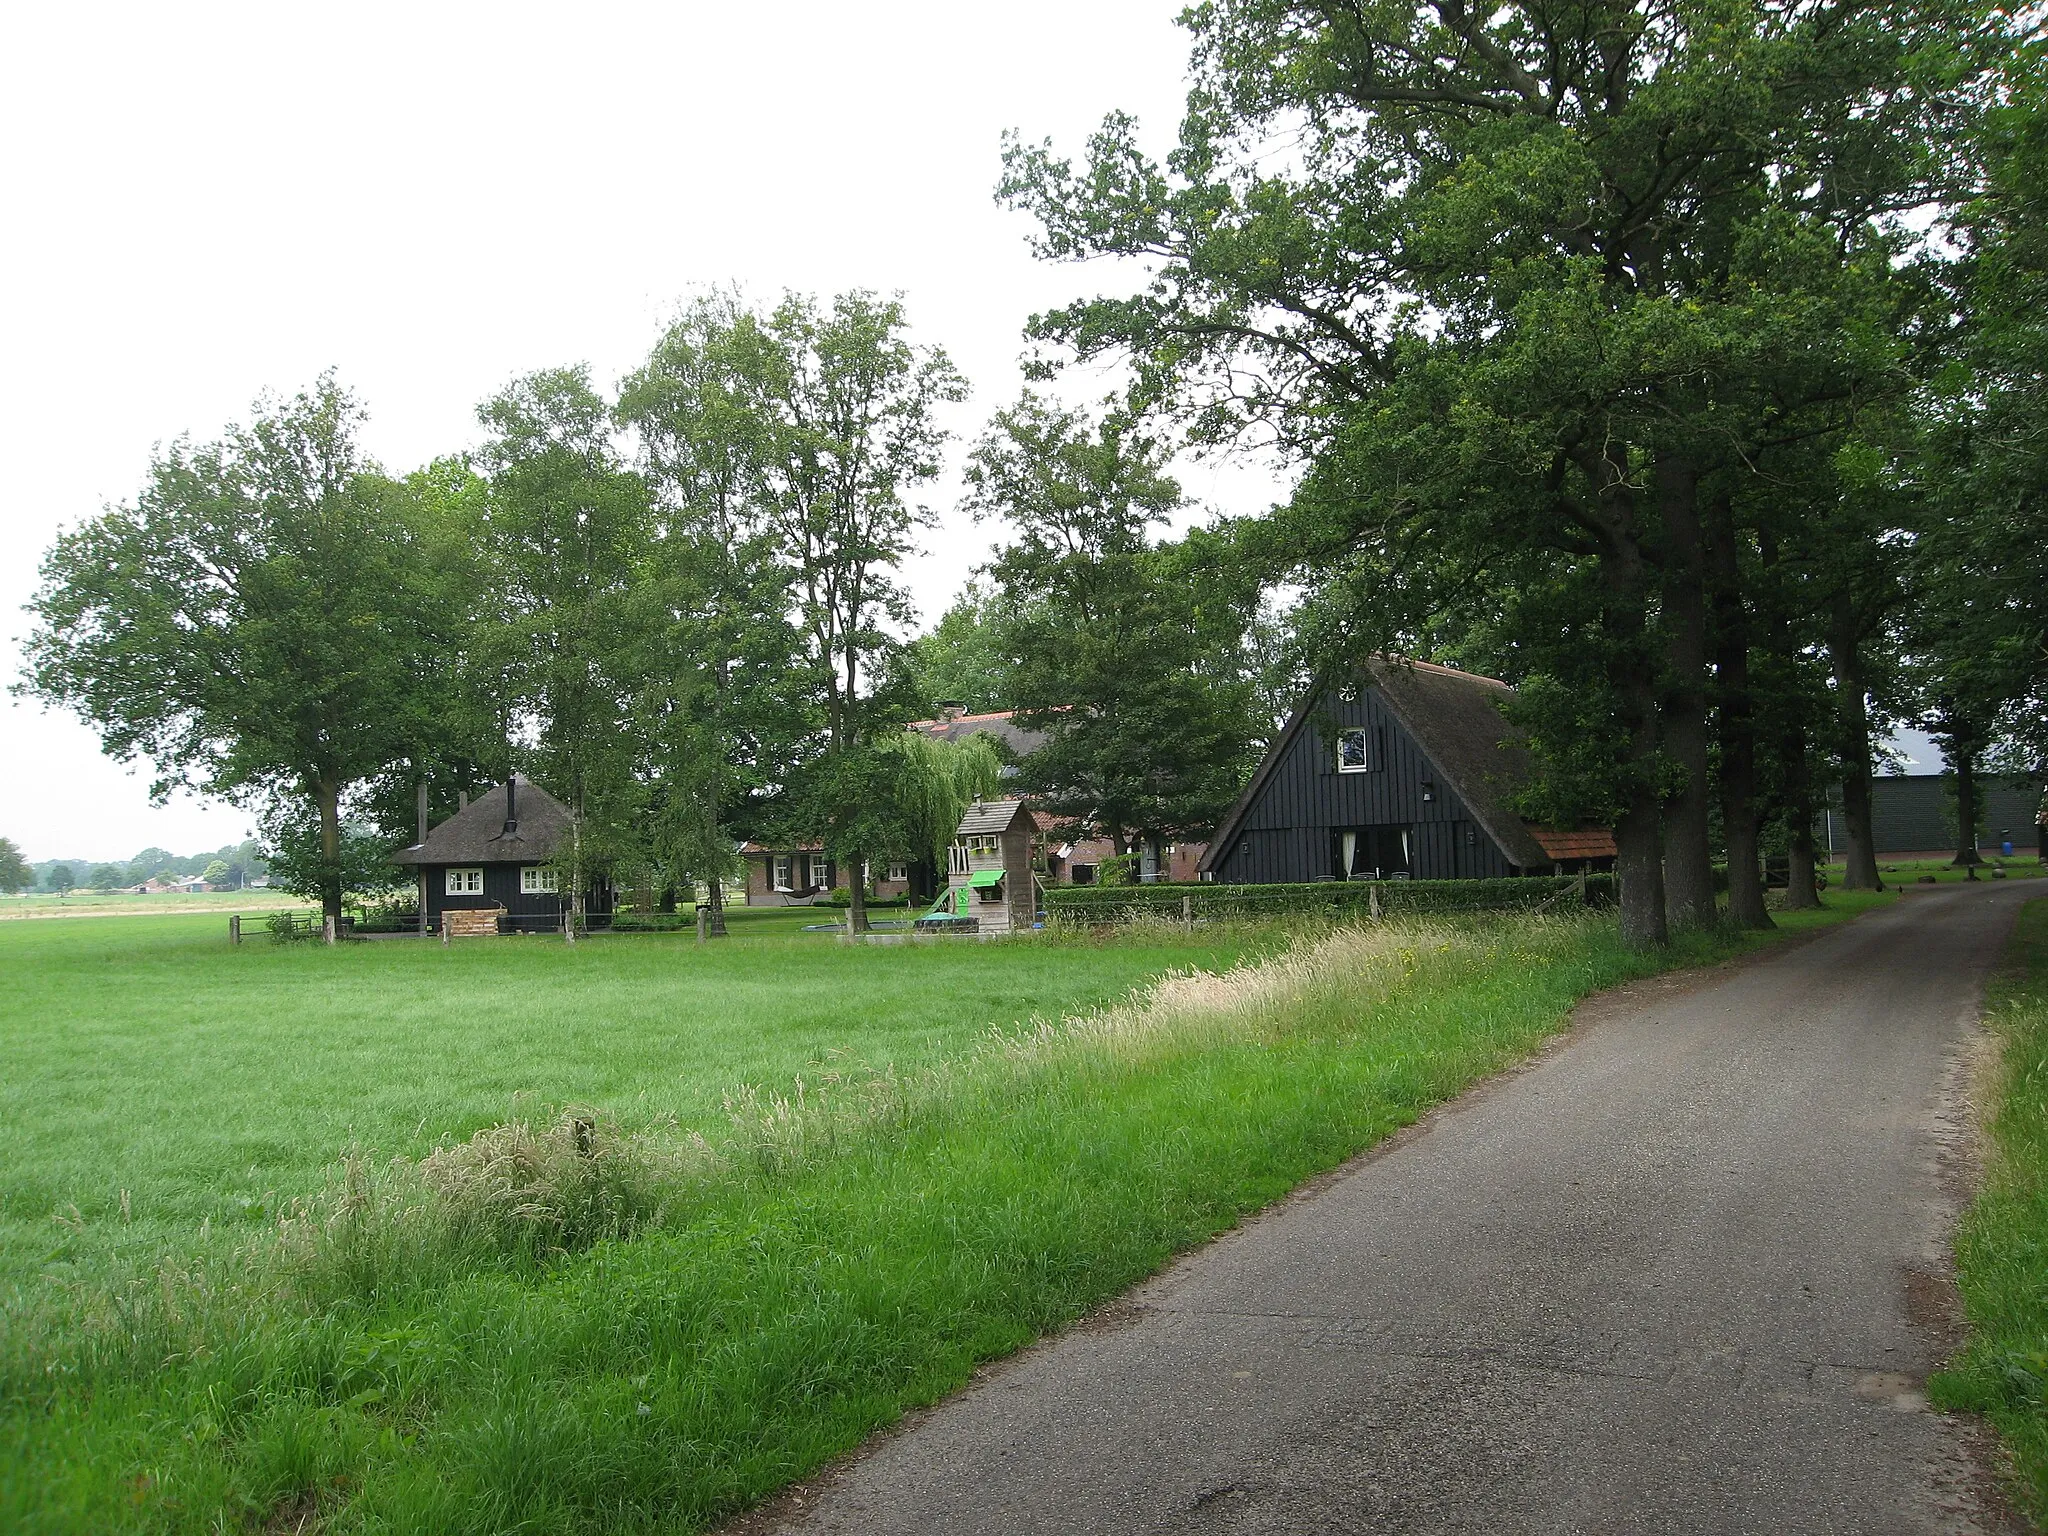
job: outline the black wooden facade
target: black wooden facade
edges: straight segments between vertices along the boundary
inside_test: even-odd
[[[1364,878],[1471,879],[1550,871],[1563,863],[1509,807],[1507,798],[1527,766],[1498,707],[1513,695],[1504,684],[1445,668],[1375,658],[1350,677],[1324,685],[1298,707],[1219,831],[1202,864],[1205,877],[1229,883],[1291,883]],[[1612,852],[1602,833],[1592,845]]]
[[[572,828],[568,808],[524,779],[490,789],[436,828],[423,841],[393,855],[396,861],[417,868],[422,909],[428,930],[437,930],[443,911],[503,909],[502,929],[515,932],[559,929],[569,904],[565,893],[525,889],[528,880],[545,881]],[[603,878],[592,878],[583,891],[585,922],[591,926],[608,926],[615,906],[612,889]]]

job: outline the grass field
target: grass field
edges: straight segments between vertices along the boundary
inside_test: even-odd
[[[141,896],[129,891],[104,892],[80,889],[63,896],[36,893],[0,896],[0,919],[130,915],[168,916],[201,913],[263,913],[284,908],[305,908],[305,899],[280,891],[265,889],[230,892],[170,893]]]
[[[1958,1275],[1973,1336],[1956,1365],[1935,1380],[1935,1399],[1941,1406],[1984,1413],[1997,1426],[2012,1454],[2020,1500],[2038,1526],[2048,1524],[2048,899],[2030,901],[2022,910],[2005,966],[1990,988],[1987,1016],[2002,1049],[1991,1110],[1984,1187],[1957,1234]]]
[[[1113,940],[871,948],[773,929],[700,950],[685,938],[226,947],[219,920],[12,924],[0,944],[0,1530],[640,1531],[693,1530],[768,1493],[964,1379],[975,1364],[1057,1327],[1542,1040],[1586,991],[1671,963],[1710,960],[1754,941],[1697,935],[1655,960],[1621,951],[1609,921],[1589,916],[1284,934],[1269,930],[1145,930]],[[1835,920],[1885,898],[1838,897],[1787,928]],[[588,1105],[588,1132],[562,1125],[568,1105]]]

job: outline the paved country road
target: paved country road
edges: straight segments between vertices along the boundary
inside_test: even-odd
[[[1405,1138],[1175,1266],[1099,1318],[1005,1366],[768,1513],[774,1528],[811,1533],[1478,1532],[1967,1532],[2005,1529],[1967,1424],[1928,1411],[1920,1387],[1952,1342],[1944,1258],[1947,1229],[1968,1188],[1968,1093],[1982,984],[2033,881],[1923,891],[1812,942],[1693,982],[1647,983],[1589,1005],[1569,1038],[1528,1067],[1447,1107]]]

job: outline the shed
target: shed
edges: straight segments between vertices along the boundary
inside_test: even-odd
[[[1037,885],[1033,864],[1033,844],[1040,830],[1036,817],[1022,801],[975,802],[963,816],[949,850],[948,908],[955,916],[975,918],[980,933],[1004,933],[1032,928],[1037,912]]]
[[[567,849],[575,825],[567,806],[530,781],[515,774],[433,828],[423,841],[395,852],[393,862],[418,868],[424,927],[438,929],[443,911],[466,914],[461,921],[472,928],[489,915],[502,930],[544,931],[560,928],[566,905],[553,862]],[[586,924],[608,926],[614,906],[610,884],[601,877],[592,877],[583,892]]]

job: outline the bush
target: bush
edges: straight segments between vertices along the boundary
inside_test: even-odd
[[[1059,887],[1046,893],[1047,914],[1082,921],[1118,921],[1136,914],[1179,916],[1184,899],[1196,917],[1238,917],[1303,912],[1336,915],[1369,912],[1376,892],[1381,912],[1411,914],[1496,910],[1525,910],[1553,902],[1559,908],[1571,904],[1582,876],[1560,876],[1481,880],[1342,882],[1258,885],[1158,883],[1131,887]],[[1597,874],[1584,877],[1586,905],[1611,905],[1615,899],[1615,876]]]
[[[694,913],[676,912],[642,912],[620,911],[614,914],[611,924],[611,932],[670,932],[694,928],[696,920]]]

